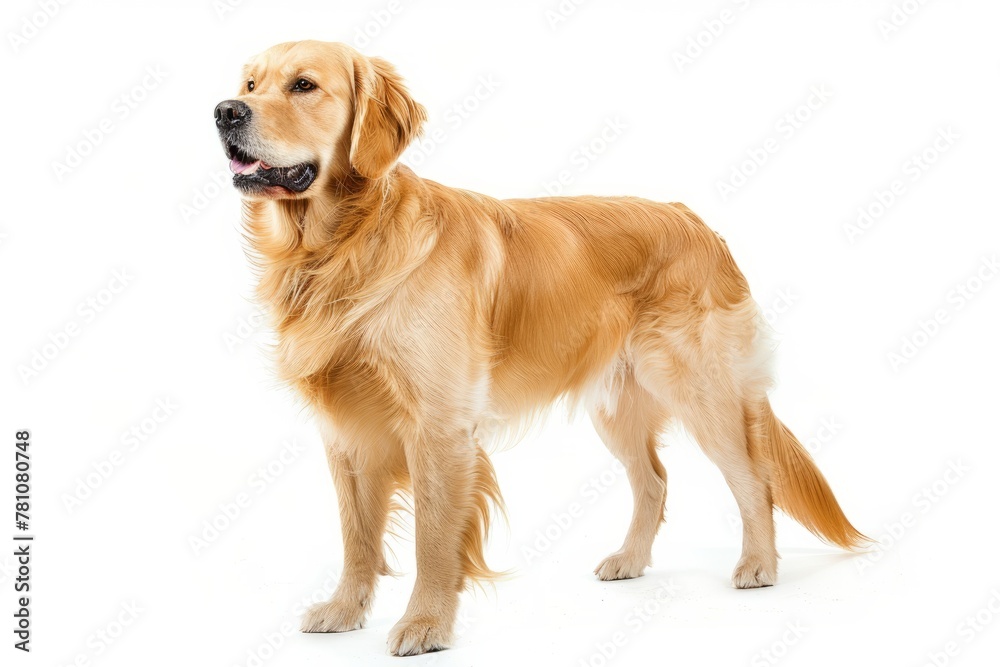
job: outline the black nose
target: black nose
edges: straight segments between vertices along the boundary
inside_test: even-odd
[[[226,100],[217,105],[214,112],[216,125],[221,130],[232,129],[248,122],[251,116],[251,111],[248,105],[241,101],[235,100]]]

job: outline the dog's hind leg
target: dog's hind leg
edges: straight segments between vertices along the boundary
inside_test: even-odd
[[[600,401],[596,401],[589,409],[590,416],[605,445],[624,465],[632,489],[634,506],[631,522],[622,547],[602,561],[594,571],[601,580],[627,579],[641,576],[645,568],[651,564],[651,549],[657,531],[664,518],[664,508],[666,497],[666,471],[657,454],[657,437],[668,419],[667,411],[659,401],[637,383],[630,367],[623,366],[611,384],[612,390]]]
[[[737,502],[743,525],[743,545],[741,557],[732,575],[732,582],[735,588],[752,588],[771,585],[776,581],[777,561],[771,491],[766,472],[751,457],[748,444],[743,398],[748,382],[741,361],[742,353],[731,321],[738,316],[722,310],[707,315],[693,327],[688,322],[676,327],[660,321],[658,327],[650,327],[636,343],[637,353],[636,371],[639,384],[664,399],[710,459],[719,467]]]
[[[733,586],[737,588],[753,588],[772,585],[776,582],[778,556],[775,545],[775,535],[771,491],[765,476],[749,455],[742,404],[735,397],[710,385],[691,392],[690,400],[682,407],[678,406],[680,418],[708,456],[720,469],[737,502],[742,521],[742,555],[732,575]]]

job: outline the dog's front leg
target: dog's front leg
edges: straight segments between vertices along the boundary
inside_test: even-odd
[[[467,560],[465,537],[470,527],[475,525],[477,448],[469,429],[456,428],[417,439],[404,446],[413,489],[415,518],[417,573],[415,585],[404,616],[389,632],[389,649],[395,655],[414,655],[445,648],[451,643],[453,627],[457,613],[460,592],[465,582],[465,564]]]
[[[360,461],[349,453],[341,452],[333,442],[327,445],[328,458],[338,497],[344,544],[344,569],[336,590],[330,600],[310,607],[303,621],[302,628],[303,632],[342,632],[361,628],[372,606],[377,577],[388,572],[383,549],[383,540],[390,508],[390,499],[395,487],[392,467],[385,461],[368,457]]]

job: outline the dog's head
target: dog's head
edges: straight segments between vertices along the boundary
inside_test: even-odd
[[[378,179],[390,170],[427,117],[424,108],[411,98],[394,68],[382,59],[365,57],[344,44],[304,41],[277,45],[254,57],[243,69],[238,96],[216,105],[215,118],[220,137],[234,175],[234,184],[246,198],[265,199],[305,198],[345,178]]]

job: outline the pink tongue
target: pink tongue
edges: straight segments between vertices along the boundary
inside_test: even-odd
[[[242,174],[248,171],[256,171],[256,168],[262,164],[260,160],[250,163],[245,163],[241,162],[235,158],[232,158],[230,165],[231,171],[237,174]]]

